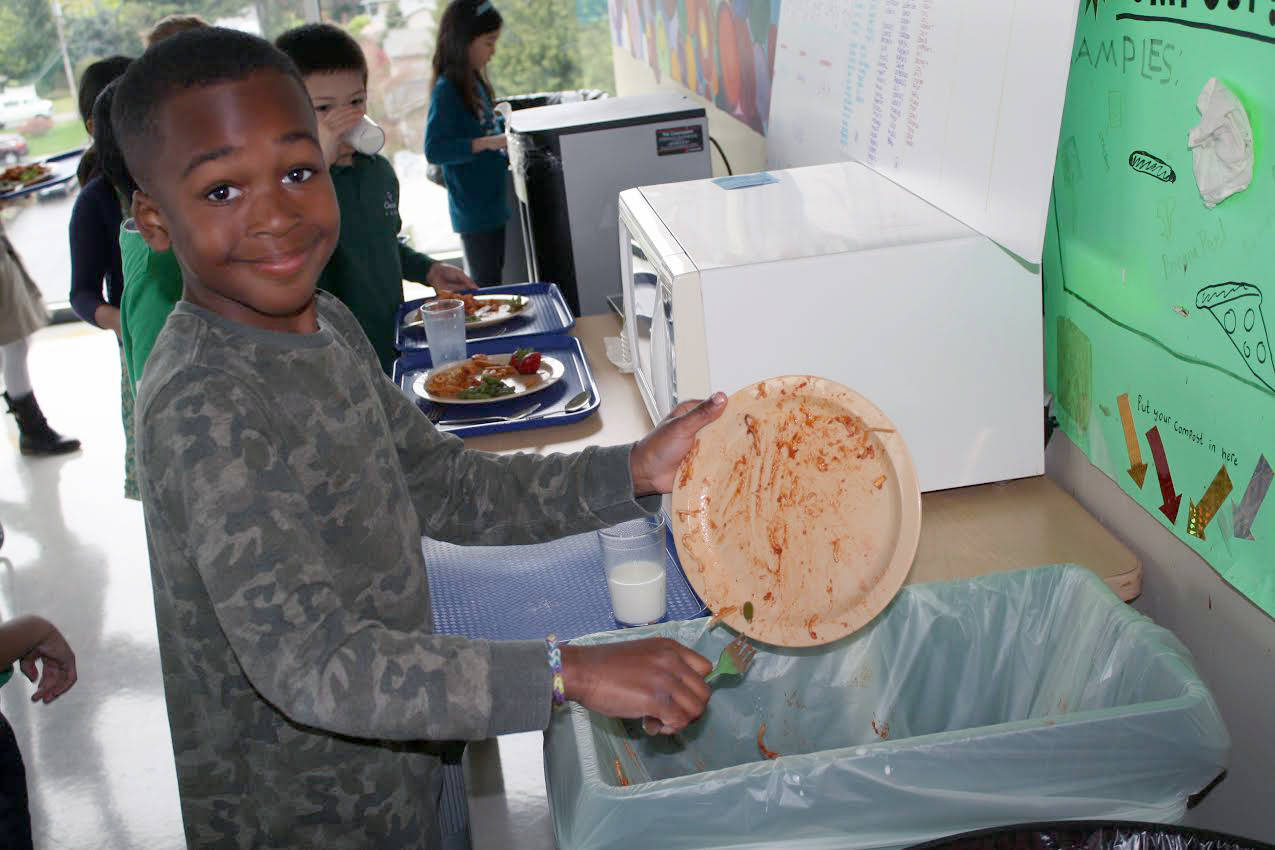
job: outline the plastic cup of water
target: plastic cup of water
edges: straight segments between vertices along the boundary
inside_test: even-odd
[[[666,537],[665,518],[661,515],[627,522],[598,532],[614,617],[619,624],[629,626],[653,623],[664,619],[666,612]]]
[[[421,308],[421,314],[431,358],[434,367],[466,359],[466,335],[464,302],[458,299],[439,299],[425,303]]]

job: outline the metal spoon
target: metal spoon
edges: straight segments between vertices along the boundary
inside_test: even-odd
[[[526,419],[536,419],[559,414],[569,414],[588,406],[592,400],[591,390],[585,389],[571,398],[560,411],[544,411],[531,416],[526,417]]]
[[[587,388],[574,396],[564,405],[563,413],[572,413],[589,405],[592,400],[592,395],[590,390]]]

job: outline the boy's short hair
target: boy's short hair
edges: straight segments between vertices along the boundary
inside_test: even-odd
[[[300,26],[285,32],[276,39],[275,44],[295,62],[303,77],[318,73],[327,73],[343,71],[358,71],[366,85],[368,74],[366,59],[357,41],[341,28],[325,23],[314,23]]]
[[[205,28],[210,26],[209,22],[199,15],[178,13],[169,15],[157,22],[145,36],[145,46],[148,48],[176,34],[198,28]]]
[[[182,32],[152,46],[121,76],[111,109],[111,122],[117,142],[134,179],[146,190],[147,166],[160,143],[158,118],[161,110],[171,98],[187,90],[243,80],[258,72],[273,71],[293,78],[304,93],[304,82],[294,63],[286,55],[264,39],[235,30],[207,26]]]

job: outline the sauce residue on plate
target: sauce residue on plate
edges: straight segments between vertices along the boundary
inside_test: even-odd
[[[677,475],[673,504],[675,541],[691,582],[711,609],[732,627],[762,641],[789,646],[815,645],[839,638],[866,623],[889,601],[906,576],[919,534],[919,491],[906,448],[884,415],[863,397],[831,381],[801,376],[767,380],[733,395],[722,418],[703,429]],[[748,601],[751,618],[734,615]]]

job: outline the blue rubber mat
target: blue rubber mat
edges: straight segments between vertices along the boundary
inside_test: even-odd
[[[613,618],[597,534],[591,532],[543,544],[499,547],[464,547],[424,538],[422,544],[429,577],[435,631],[488,640],[533,640],[554,632],[563,640],[622,627]],[[686,581],[668,535],[667,620],[685,620],[707,614],[703,604]]]

